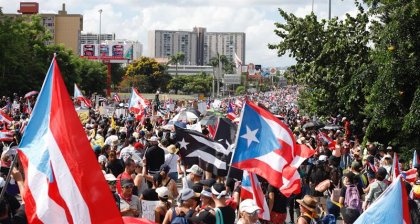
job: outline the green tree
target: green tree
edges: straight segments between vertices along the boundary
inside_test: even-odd
[[[226,71],[225,68],[228,69],[229,67],[229,59],[224,55],[217,53],[216,56],[209,59],[209,65],[213,67],[213,77],[217,82],[217,93],[219,93],[220,83],[222,76],[223,71],[227,72]],[[213,83],[212,91],[214,94],[214,85]],[[215,72],[216,67],[218,70],[218,72]],[[232,65],[231,68],[233,72],[233,70]],[[226,68],[225,66],[226,64]]]
[[[89,60],[76,57],[73,57],[72,62],[76,67],[75,72],[76,76],[80,78],[80,82],[79,87],[85,91],[87,95],[91,95],[95,92],[101,95],[105,95],[104,90],[106,86],[107,73],[106,66],[100,62],[93,61],[89,61]]]
[[[155,92],[159,89],[164,93],[168,84],[172,77],[166,72],[166,68],[164,65],[160,64],[155,60],[151,58],[145,57],[141,57],[140,59],[134,60],[132,64],[127,67],[126,73],[122,83],[121,82],[120,87],[125,88],[130,87],[132,85],[140,90],[140,92]],[[136,83],[130,83],[130,81],[136,80]],[[127,78],[129,81],[125,81]]]
[[[420,74],[418,69],[420,68],[420,43],[419,39],[420,29],[420,5],[418,0],[387,1],[383,0],[365,0],[370,8],[370,13],[377,19],[372,21],[371,31],[373,35],[371,39],[374,46],[372,53],[372,59],[378,71],[377,76],[367,97],[366,112],[370,118],[370,122],[367,131],[367,138],[370,140],[403,145],[407,147],[420,147],[420,140],[418,137],[420,133],[420,113],[419,109],[420,105]]]
[[[187,76],[177,76],[173,78],[169,81],[167,88],[170,90],[174,90],[176,94],[178,91],[183,89],[184,85],[186,85],[188,81]]]
[[[3,95],[11,95],[12,92],[23,94],[34,89],[38,89],[42,85],[42,81],[45,76],[46,69],[48,69],[49,62],[45,63],[45,58],[39,57],[39,54],[47,50],[44,42],[52,38],[47,33],[44,27],[40,25],[41,18],[38,16],[34,16],[30,17],[26,16],[15,18],[9,18],[0,13],[0,90]]]
[[[311,13],[303,18],[298,17],[281,9],[278,10],[285,23],[275,23],[277,28],[275,32],[282,40],[277,44],[269,44],[269,48],[277,50],[278,56],[288,54],[298,62],[290,68],[289,73],[293,81],[305,87],[299,98],[299,105],[307,114],[320,116],[342,113],[359,123],[366,117],[363,113],[364,106],[366,102],[364,95],[369,91],[375,72],[370,59],[369,36],[367,29],[368,15],[358,3],[359,13],[354,17],[347,14],[344,20],[333,19],[329,20],[318,20],[315,14]]]
[[[185,54],[183,52],[179,52],[174,55],[170,57],[170,59],[168,63],[173,64],[175,64],[176,71],[176,75],[174,76],[178,76],[178,64],[184,64],[185,62]]]
[[[236,93],[237,95],[241,95],[245,93],[245,87],[243,86],[238,86],[236,89]]]
[[[210,92],[212,77],[204,73],[203,73],[191,76],[187,76],[187,81],[185,85],[183,87],[182,91],[188,93],[202,93],[206,94]]]
[[[126,67],[123,67],[122,64],[111,64],[111,82],[114,86],[118,86],[123,79],[124,76],[126,72]]]

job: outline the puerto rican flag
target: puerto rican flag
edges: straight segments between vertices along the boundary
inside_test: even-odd
[[[237,146],[232,158],[232,166],[241,169],[255,173],[266,179],[271,185],[277,187],[287,198],[293,193],[300,193],[300,177],[297,170],[302,163],[316,152],[304,145],[298,145],[290,129],[273,115],[264,109],[257,106],[250,102],[246,102],[243,109],[237,135],[236,146]]]
[[[417,169],[415,168],[405,171],[403,171],[401,175],[402,175],[402,176],[407,182],[414,183],[416,181],[417,173]]]
[[[369,167],[371,170],[372,171],[375,173],[377,172],[377,167],[373,164],[368,161],[367,163]]]
[[[2,130],[0,130],[0,142],[8,142],[13,141],[14,132],[10,130],[4,129]]]
[[[392,180],[395,180],[400,174],[399,162],[397,153],[394,153],[392,168]]]
[[[132,90],[130,98],[128,107],[129,111],[131,111],[137,114],[141,112],[144,108],[147,108],[150,104],[150,102],[146,99],[134,88],[132,88]]]
[[[10,117],[5,113],[1,110],[0,111],[0,123],[5,123],[9,125],[12,123],[13,119]]]
[[[414,150],[413,155],[412,164],[412,168],[415,168],[419,163],[420,165],[420,159],[417,154],[417,152],[418,151]]]
[[[63,80],[55,58],[53,58],[41,91],[34,107],[33,112],[19,147],[18,154],[24,169],[25,179],[23,197],[28,223],[110,223],[123,223],[120,213],[115,205],[115,201],[104,178],[73,105]]]
[[[258,180],[257,176],[253,173],[248,173],[247,171],[243,171],[243,175],[241,187],[241,196],[240,194],[241,199],[253,199],[256,203],[262,210],[259,214],[259,218],[270,221],[270,214],[267,202],[265,199],[260,183]]]
[[[410,216],[408,200],[408,196],[405,185],[400,176],[398,176],[392,184],[385,189],[383,193],[369,206],[367,210],[362,213],[354,223],[355,224],[377,223],[386,224],[411,224]]]
[[[92,107],[92,103],[91,102],[88,98],[84,97],[81,91],[78,87],[77,84],[74,84],[74,99],[76,99],[81,102],[83,102],[86,106],[87,107],[91,108]]]
[[[237,99],[236,99],[234,104],[238,107],[241,108],[243,107],[243,102],[241,100]]]
[[[233,121],[237,118],[237,115],[233,112],[229,112],[226,116],[227,118]]]
[[[331,150],[335,150],[335,148],[336,142],[333,140],[327,135],[323,132],[319,132],[318,137],[318,138],[320,141],[328,143],[328,148]]]
[[[121,99],[118,93],[114,93],[113,97],[115,102],[119,102],[117,103],[121,102]]]

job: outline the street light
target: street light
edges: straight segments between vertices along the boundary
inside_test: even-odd
[[[100,16],[99,25],[99,35],[98,40],[99,38],[98,43],[100,46],[101,42],[101,15],[103,10],[101,8],[99,11]]]

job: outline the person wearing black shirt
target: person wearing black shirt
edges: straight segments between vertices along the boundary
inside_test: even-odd
[[[221,183],[217,183],[213,185],[211,189],[212,195],[213,200],[215,201],[215,205],[216,207],[214,211],[215,212],[216,220],[220,219],[220,216],[217,215],[221,213],[221,217],[223,218],[223,223],[228,224],[233,224],[235,220],[235,211],[231,206],[227,206],[226,203],[226,194],[227,196],[226,187]]]
[[[274,223],[284,223],[286,219],[287,215],[287,208],[288,200],[279,190],[279,189],[271,185],[270,184],[267,190],[268,194],[268,204],[270,212],[270,220]]]
[[[159,172],[161,165],[164,164],[165,160],[165,153],[163,149],[158,146],[158,139],[156,136],[152,136],[148,141],[150,142],[150,145],[146,150],[145,156],[147,165],[146,164],[146,168],[149,174],[154,174],[158,172]]]

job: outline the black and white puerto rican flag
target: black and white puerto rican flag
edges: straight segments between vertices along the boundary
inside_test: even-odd
[[[199,165],[202,169],[212,173],[219,176],[226,176],[228,169],[228,164],[230,161],[232,151],[230,146],[224,146],[224,144],[217,142],[194,130],[190,130],[181,128],[175,126],[176,132],[176,140],[179,144],[180,152],[182,158],[186,165],[191,166],[195,164]]]

